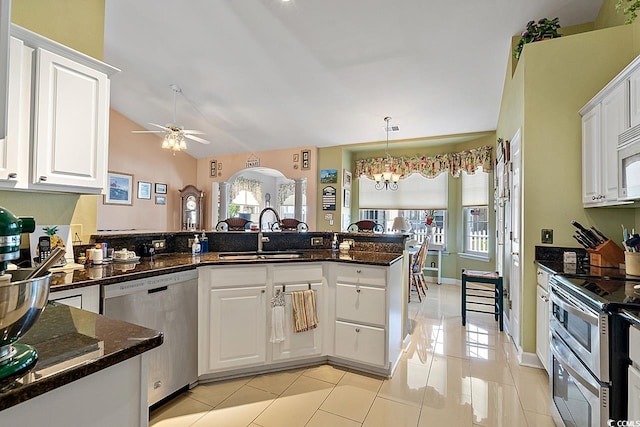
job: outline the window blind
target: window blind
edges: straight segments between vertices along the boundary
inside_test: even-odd
[[[464,170],[461,174],[462,186],[462,206],[481,206],[488,205],[489,201],[489,174],[479,169],[473,174],[467,174]]]
[[[434,178],[428,178],[416,173],[398,181],[398,188],[396,191],[375,189],[375,181],[364,176],[359,176],[359,209],[447,209],[447,195],[448,173],[442,173]]]

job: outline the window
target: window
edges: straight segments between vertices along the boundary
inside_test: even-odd
[[[489,212],[488,208],[489,190],[489,183],[488,174],[480,168],[473,174],[468,174],[463,171],[461,175],[462,185],[462,195],[464,238],[464,252],[471,255],[488,256],[489,226]]]
[[[427,216],[433,216],[430,226],[434,234],[431,241],[431,244],[445,245],[446,241],[446,209],[432,210],[427,209],[395,210],[386,210],[360,209],[359,220],[372,220],[384,226],[385,232],[392,232],[392,227],[394,219],[399,216],[407,218],[411,225],[411,232],[416,240],[421,244],[429,232],[426,222]]]
[[[464,216],[465,232],[464,238],[465,244],[465,253],[481,255],[488,255],[488,235],[489,231],[488,226],[488,206],[476,206],[474,207],[463,207]]]

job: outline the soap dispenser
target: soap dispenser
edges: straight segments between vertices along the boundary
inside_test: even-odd
[[[202,254],[207,253],[209,248],[208,245],[208,239],[204,231],[203,231],[200,239],[201,251]]]
[[[201,245],[197,235],[195,235],[194,241],[193,241],[191,249],[192,249],[192,255],[199,255],[201,251]]]

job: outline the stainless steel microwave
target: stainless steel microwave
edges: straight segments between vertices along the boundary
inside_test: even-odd
[[[618,144],[618,200],[631,200],[640,199],[640,126],[636,126],[620,134]]]

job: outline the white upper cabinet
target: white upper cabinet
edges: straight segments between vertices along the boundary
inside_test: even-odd
[[[582,191],[583,203],[584,207],[610,206],[631,203],[624,200],[618,200],[618,143],[619,135],[640,123],[640,57],[638,57],[610,82],[579,111],[582,117]]]
[[[104,186],[107,168],[109,96],[109,81],[106,74],[44,49],[38,49],[36,60],[36,100],[34,120],[34,140],[32,182],[35,186],[66,186],[77,187],[100,192]]]
[[[0,140],[0,188],[26,189],[28,185],[28,171],[30,132],[30,125],[31,89],[32,49],[24,45],[21,40],[10,37],[9,80],[7,95],[7,137]]]
[[[108,162],[108,141],[110,76],[119,70],[79,52],[12,24],[11,31],[12,36],[9,63],[9,76],[7,138],[0,145],[0,187],[7,188],[99,194],[105,186]]]

